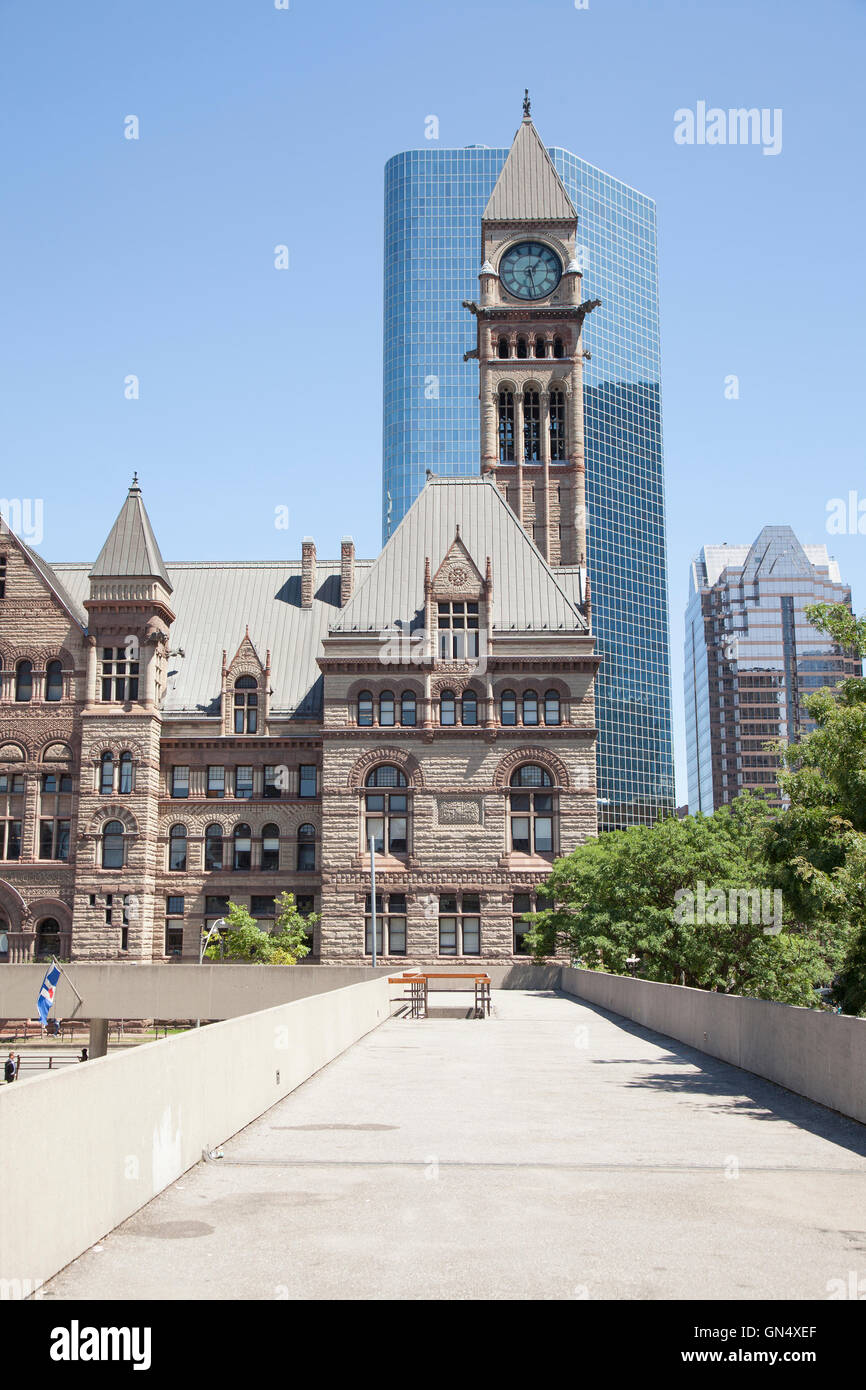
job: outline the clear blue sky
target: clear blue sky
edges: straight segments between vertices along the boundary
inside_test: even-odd
[[[344,531],[370,556],[378,551],[381,425],[382,169],[392,153],[424,144],[424,117],[438,114],[442,146],[511,141],[527,84],[540,134],[656,198],[659,215],[673,683],[680,801],[683,788],[681,654],[688,559],[704,541],[750,542],[763,524],[789,522],[806,542],[828,541],[861,608],[866,594],[866,536],[826,536],[826,501],[855,489],[864,497],[864,100],[866,8],[862,0],[594,0],[582,11],[570,0],[440,0],[435,4],[294,0],[285,12],[268,0],[175,0],[0,3],[3,179],[0,495],[44,498],[43,555],[53,560],[94,559],[136,468],[165,558],[296,558],[304,533],[316,537],[320,556],[335,556]],[[783,109],[783,151],[674,144],[674,111],[707,104]],[[289,246],[290,270],[272,268],[276,244]],[[140,400],[123,399],[127,374],[140,378]],[[740,399],[724,399],[726,375],[739,376]],[[289,530],[274,529],[274,508],[290,507]],[[140,140],[123,138],[128,115],[140,120]]]

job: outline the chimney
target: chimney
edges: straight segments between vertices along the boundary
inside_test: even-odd
[[[349,536],[344,536],[341,541],[340,607],[344,608],[352,596],[354,585],[355,551],[353,539]]]
[[[309,537],[304,537],[302,543],[302,566],[301,605],[302,609],[310,609],[312,606],[315,587],[316,568],[316,549],[314,540]]]

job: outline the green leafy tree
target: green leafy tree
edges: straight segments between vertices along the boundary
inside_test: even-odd
[[[860,675],[843,681],[834,689],[824,688],[805,698],[804,706],[816,727],[795,745],[778,745],[781,767],[778,780],[790,804],[778,817],[767,849],[774,875],[799,918],[810,925],[840,957],[837,996],[846,1012],[866,1012],[866,700],[866,681]],[[855,617],[845,605],[816,604],[805,610],[813,625],[847,651],[866,656],[866,620]]]
[[[305,918],[298,910],[293,894],[284,892],[275,899],[276,916],[274,932],[264,931],[243,905],[230,902],[226,916],[226,926],[219,941],[212,941],[205,952],[208,957],[267,964],[294,964],[308,954],[310,949],[305,936],[317,919],[315,915]]]
[[[821,932],[805,929],[778,908],[767,850],[775,815],[760,797],[745,795],[713,815],[675,818],[604,835],[577,848],[572,854],[558,861],[541,891],[553,904],[533,917],[527,943],[538,958],[562,948],[587,967],[627,974],[627,957],[639,956],[641,977],[804,1005],[816,1004],[815,983],[826,980],[834,968]]]

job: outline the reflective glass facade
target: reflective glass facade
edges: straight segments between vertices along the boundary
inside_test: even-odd
[[[668,642],[668,613],[661,416],[655,207],[653,201],[560,148],[549,152],[578,213],[584,296],[604,301],[585,323],[584,341],[592,356],[585,369],[586,479],[594,631],[604,660],[596,684],[600,829],[615,828],[672,813],[674,801]],[[423,486],[427,468],[441,476],[477,476],[480,456],[477,361],[462,356],[475,342],[474,321],[461,302],[477,298],[482,214],[508,150],[469,146],[455,151],[433,148],[396,154],[385,166],[385,293],[383,473],[383,541],[391,533]]]
[[[746,790],[761,791],[775,804],[782,804],[777,781],[778,757],[767,749],[768,742],[795,742],[814,727],[802,700],[822,686],[832,686],[861,672],[862,662],[843,652],[812,626],[804,612],[811,603],[850,604],[850,591],[824,546],[802,546],[790,526],[767,526],[751,546],[706,545],[692,562],[686,614],[684,680],[690,813],[711,813]]]

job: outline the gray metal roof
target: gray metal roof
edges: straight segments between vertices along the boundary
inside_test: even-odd
[[[171,590],[171,584],[143,502],[140,487],[134,482],[91,572],[94,577],[112,576],[159,577]]]
[[[430,478],[345,608],[334,617],[333,632],[382,632],[398,623],[418,625],[423,622],[425,557],[429,557],[433,576],[453,543],[459,524],[460,538],[483,577],[488,555],[492,561],[494,630],[585,630],[586,624],[493,482],[482,478]]]
[[[519,128],[483,215],[486,221],[500,221],[577,220],[577,212],[530,118],[525,118]]]
[[[301,609],[301,562],[202,562],[170,563],[166,570],[173,588],[172,606],[177,616],[171,628],[171,650],[183,649],[184,656],[171,656],[165,714],[217,714],[223,649],[231,660],[244,638],[246,627],[262,663],[271,650],[271,712],[308,717],[321,711],[321,677],[316,661],[328,624],[339,610],[340,586],[340,561],[323,562],[316,565],[316,589],[312,609]],[[77,602],[88,596],[88,564],[57,564],[56,571]],[[355,560],[356,583],[372,562]]]

